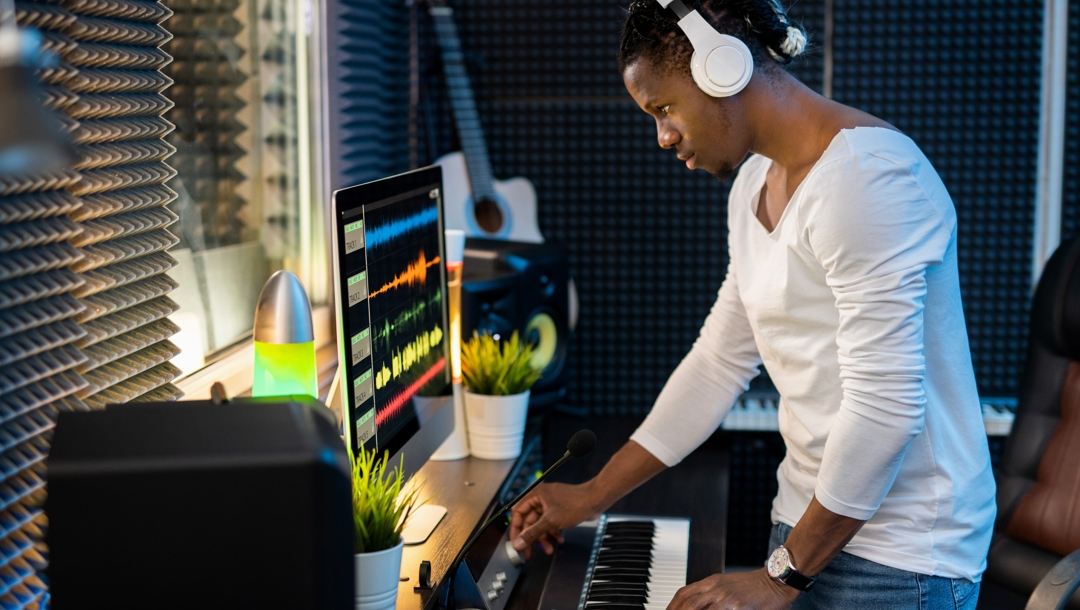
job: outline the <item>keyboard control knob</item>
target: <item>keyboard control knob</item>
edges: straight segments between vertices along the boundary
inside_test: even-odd
[[[508,578],[506,573],[504,572],[498,572],[495,576],[497,582],[505,582]]]
[[[498,596],[499,595],[497,591],[493,590],[489,590],[486,595],[487,595],[487,599],[490,601],[494,601]]]
[[[516,551],[510,541],[506,541],[504,545],[504,551],[511,564],[515,566],[522,566],[525,562],[524,558]]]

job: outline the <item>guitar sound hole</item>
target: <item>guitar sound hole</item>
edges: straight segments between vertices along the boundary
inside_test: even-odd
[[[503,215],[500,209],[496,203],[489,199],[485,198],[475,202],[474,213],[477,223],[481,229],[489,233],[496,233],[500,231],[503,225]]]

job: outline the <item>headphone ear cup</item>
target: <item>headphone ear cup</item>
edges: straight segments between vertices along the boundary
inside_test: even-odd
[[[691,59],[691,73],[696,83],[702,91],[713,97],[730,97],[742,91],[750,81],[754,66],[752,54],[746,44],[736,37],[717,33],[709,46],[701,49],[696,48]]]

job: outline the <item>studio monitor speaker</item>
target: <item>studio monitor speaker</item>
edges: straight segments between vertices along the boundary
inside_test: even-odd
[[[561,248],[550,243],[539,244],[479,239],[469,239],[466,243],[462,297],[462,333],[466,340],[474,331],[507,337],[515,330],[536,346],[535,363],[543,369],[542,378],[531,388],[530,405],[545,406],[554,403],[565,395],[568,373],[567,360],[573,325],[573,288],[569,272],[569,260]]]
[[[56,609],[231,609],[243,608],[344,609],[354,607],[354,583],[349,462],[332,415],[318,402],[281,402],[277,400],[218,405],[197,402],[118,405],[99,411],[60,414],[48,463],[49,488],[45,506],[52,606]]]

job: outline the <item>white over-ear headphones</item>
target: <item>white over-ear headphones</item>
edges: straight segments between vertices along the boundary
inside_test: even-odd
[[[744,89],[750,81],[753,73],[754,65],[753,58],[747,45],[739,38],[718,32],[695,10],[689,11],[681,0],[656,0],[665,8],[669,8],[680,17],[678,25],[688,37],[693,47],[694,51],[691,61],[691,73],[696,83],[702,91],[713,97],[727,97],[735,95]]]

